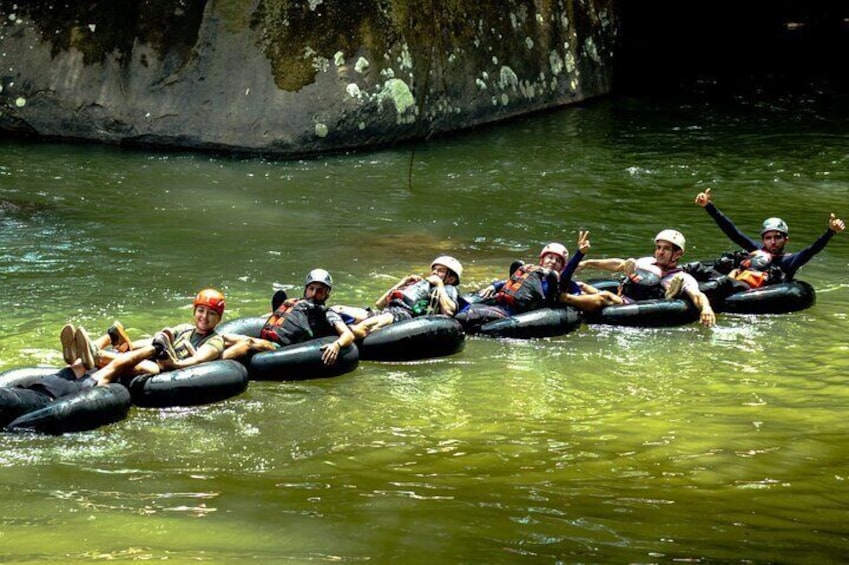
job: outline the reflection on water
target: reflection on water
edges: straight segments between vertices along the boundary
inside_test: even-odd
[[[474,338],[454,357],[415,363],[362,363],[355,372],[338,378],[294,383],[256,382],[237,399],[210,406],[165,410],[133,409],[128,420],[93,432],[60,437],[0,436],[2,505],[0,560],[44,563],[109,559],[405,563],[476,562],[838,561],[847,551],[845,390],[849,247],[843,233],[800,273],[819,290],[817,304],[803,313],[761,317],[721,315],[715,330],[695,326],[646,330],[587,326],[568,336],[527,342]],[[781,215],[791,224],[791,248],[799,249],[824,231],[828,211],[848,216],[847,115],[813,98],[799,100],[663,103],[614,98],[418,146],[409,186],[407,148],[289,162],[179,154],[159,155],[88,146],[3,144],[0,166],[0,367],[61,363],[56,333],[67,319],[98,331],[118,317],[136,338],[189,317],[188,300],[199,287],[216,286],[227,292],[229,317],[263,313],[274,287],[297,288],[310,267],[326,267],[335,275],[334,302],[366,305],[403,275],[425,271],[434,256],[448,252],[464,261],[466,291],[502,277],[513,258],[533,259],[541,245],[557,239],[573,247],[578,229],[590,229],[594,256],[647,255],[656,231],[675,226],[688,236],[688,259],[711,257],[731,247],[692,198],[703,187],[712,186],[716,203],[751,234],[766,215]]]

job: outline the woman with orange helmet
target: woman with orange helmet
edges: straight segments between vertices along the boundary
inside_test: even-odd
[[[92,375],[99,384],[106,384],[124,375],[157,374],[162,371],[187,367],[219,358],[224,350],[224,339],[214,330],[222,318],[225,308],[225,297],[220,291],[208,288],[200,291],[195,297],[193,303],[193,323],[185,323],[159,331],[149,340],[142,342],[134,342],[131,350],[117,355],[107,364]],[[82,343],[77,343],[78,349],[95,351],[96,347],[84,339]]]

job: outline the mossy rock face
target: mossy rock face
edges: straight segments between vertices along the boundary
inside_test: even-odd
[[[72,48],[83,54],[83,62],[87,65],[102,63],[107,56],[116,53],[122,59],[131,52],[136,42],[148,44],[164,59],[167,54],[185,57],[197,40],[205,6],[206,0],[183,2],[172,0],[111,0],[107,2],[61,2],[38,0],[30,0],[25,2],[2,2],[3,13],[7,11],[6,6],[13,5],[16,19],[29,20],[39,29],[43,41],[50,44],[52,56]]]
[[[613,0],[506,0],[497,3],[448,0],[421,3],[404,0],[182,0],[45,2],[37,0],[21,3],[0,0],[0,131],[44,137],[79,138],[121,144],[237,150],[277,154],[299,154],[339,150],[398,141],[453,130],[605,94],[610,88],[616,21]]]

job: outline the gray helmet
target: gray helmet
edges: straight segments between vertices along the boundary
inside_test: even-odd
[[[780,218],[776,217],[772,217],[765,219],[762,225],[761,235],[763,236],[766,232],[771,231],[777,231],[782,233],[786,236],[789,232],[788,226],[786,222]]]
[[[323,269],[318,268],[310,271],[306,277],[304,286],[305,287],[314,282],[318,282],[326,285],[328,289],[332,289],[333,281],[329,272]]]

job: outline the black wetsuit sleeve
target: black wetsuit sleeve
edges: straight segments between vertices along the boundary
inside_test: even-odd
[[[835,232],[829,229],[812,244],[800,251],[795,253],[789,253],[776,258],[775,262],[790,279],[794,278],[796,271],[809,261],[813,256],[822,251],[830,240],[834,236]]]
[[[579,249],[571,258],[569,262],[561,273],[559,285],[559,289],[561,293],[569,290],[572,277],[580,262],[586,256]]]
[[[704,208],[713,219],[717,225],[731,241],[748,251],[754,251],[760,248],[760,243],[746,235],[735,226],[732,221],[717,208],[712,203],[708,203]]]

